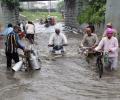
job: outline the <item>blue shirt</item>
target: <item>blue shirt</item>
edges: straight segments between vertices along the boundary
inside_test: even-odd
[[[16,41],[19,47],[19,48],[24,49],[25,47],[20,41],[19,35],[15,32],[13,31],[8,34],[15,34]]]
[[[25,48],[21,42],[20,41],[19,35],[13,31],[12,34],[13,32],[16,36],[16,41],[21,49],[24,49]]]
[[[3,33],[1,34],[6,36],[13,31],[13,28],[12,27],[8,27],[10,28],[6,28],[3,32]]]

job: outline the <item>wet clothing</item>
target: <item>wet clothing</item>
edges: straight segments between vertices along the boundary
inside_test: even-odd
[[[7,68],[10,69],[11,68],[12,60],[12,58],[15,62],[15,63],[19,62],[19,58],[18,53],[10,53],[6,52],[7,62]]]
[[[119,45],[118,47],[118,41],[116,37],[111,37],[113,38],[109,39],[106,37],[102,38],[102,39],[99,44],[95,49],[97,51],[103,48],[104,52],[109,52],[108,54],[108,59],[112,59],[111,66],[112,68],[116,68],[117,67],[118,57],[118,49]],[[108,51],[110,50],[113,52],[110,52]]]
[[[33,40],[32,43],[34,40],[34,34],[26,34],[26,38],[30,40]]]
[[[58,50],[61,50],[61,52],[64,52],[63,46],[54,46],[52,51],[53,53]]]
[[[34,34],[35,32],[35,26],[32,24],[26,24],[26,30],[27,34]]]
[[[98,44],[98,39],[96,34],[91,34],[91,36],[88,36],[88,34],[85,34],[81,43],[81,46],[90,47],[94,46]]]
[[[63,44],[67,44],[67,40],[66,36],[62,33],[61,32],[58,36],[55,32],[55,34],[52,34],[50,38],[49,43],[51,45],[53,45],[58,46],[56,45],[60,46],[61,45],[62,47]]]
[[[19,62],[19,58],[17,50],[19,48],[24,49],[25,48],[20,42],[18,34],[13,31],[7,35],[6,46],[5,53],[6,51],[7,63],[7,68],[11,68],[12,58],[15,62],[15,63]]]
[[[12,53],[16,53],[17,52],[17,48],[25,49],[24,48],[24,47],[20,42],[20,40],[18,34],[13,31],[7,35],[7,39],[5,45],[6,43],[6,52]]]
[[[109,39],[106,37],[105,37],[103,38],[102,39],[99,44],[95,49],[95,50],[99,50],[103,48],[104,52],[108,52],[110,48],[112,50],[113,51],[109,53],[109,57],[118,57],[118,41],[116,37],[111,37],[113,38]]]
[[[3,32],[3,33],[1,34],[6,36],[13,31],[13,28],[12,27],[8,27],[10,28],[6,28]]]
[[[34,42],[34,39],[35,27],[33,24],[26,24],[26,33],[27,31],[26,38],[28,38],[30,41],[32,39]]]
[[[108,60],[108,64],[104,64],[104,65],[106,68],[111,66],[111,69],[116,69],[117,68],[118,58],[119,57],[109,57]]]

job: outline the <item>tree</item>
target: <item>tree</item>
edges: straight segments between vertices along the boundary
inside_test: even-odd
[[[105,13],[106,7],[105,9],[106,1],[107,0],[91,0],[89,3],[88,7],[80,14],[78,18],[80,24],[81,23],[85,23],[83,22],[89,23],[90,22],[96,24],[100,24],[100,23],[105,21]]]
[[[7,6],[10,10],[16,8],[14,7],[19,6],[19,0],[1,0],[2,2],[2,4],[6,4]]]
[[[7,10],[7,14],[3,15],[6,16],[5,19],[7,22],[8,24],[8,22],[15,23],[15,24],[19,23],[19,0],[1,0],[1,5],[3,9],[3,12],[6,12]]]

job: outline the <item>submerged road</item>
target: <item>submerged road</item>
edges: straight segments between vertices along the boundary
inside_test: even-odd
[[[34,71],[28,72],[20,71],[15,73],[14,75],[10,72],[6,71],[6,61],[3,48],[2,50],[1,48],[0,57],[0,100],[120,100],[120,68],[115,72],[108,72],[104,73],[102,79],[99,79],[95,66],[92,66],[85,61],[84,57],[80,57],[77,53],[79,43],[81,36],[80,34],[75,34],[68,32],[66,32],[67,38],[68,36],[68,41],[69,45],[65,48],[67,52],[66,56],[62,57],[59,57],[55,59],[51,59],[48,52],[49,48],[47,47],[50,34],[54,31],[54,27],[44,28],[44,26],[36,23],[36,37],[35,42],[36,40],[35,48],[38,52],[42,62],[42,66],[41,71]],[[61,23],[60,23],[56,26],[58,27],[62,30],[63,28]]]

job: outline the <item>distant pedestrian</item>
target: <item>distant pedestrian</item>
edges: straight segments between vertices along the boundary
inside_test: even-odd
[[[26,39],[27,37],[32,44],[34,40],[35,29],[35,25],[30,21],[29,20],[27,25],[26,23],[26,30],[27,34],[26,32]]]

